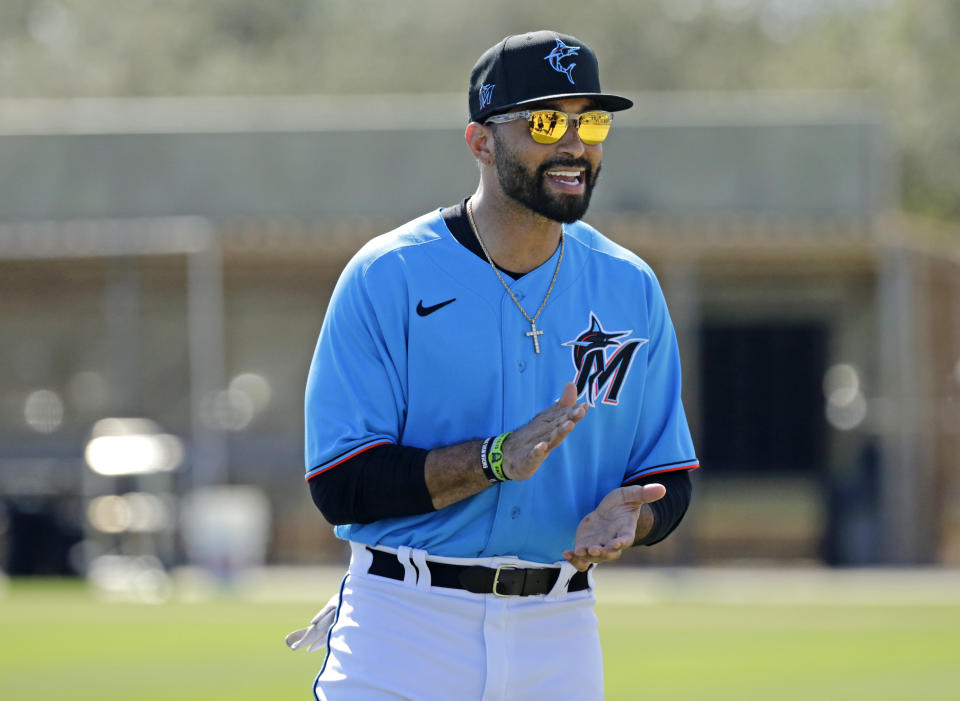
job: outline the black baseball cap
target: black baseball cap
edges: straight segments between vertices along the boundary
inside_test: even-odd
[[[611,111],[625,110],[633,105],[633,101],[620,96],[603,93],[600,87],[598,61],[592,49],[583,42],[569,35],[547,30],[517,35],[510,35],[486,51],[479,59],[471,72],[469,92],[469,112],[471,121],[481,122],[490,116],[524,105],[548,99],[589,97],[595,100],[599,108]]]

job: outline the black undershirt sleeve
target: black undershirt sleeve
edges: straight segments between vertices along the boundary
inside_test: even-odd
[[[654,483],[662,484],[666,489],[664,497],[649,504],[654,514],[654,523],[653,527],[646,537],[634,545],[653,545],[665,539],[679,524],[683,518],[690,503],[692,492],[692,486],[688,470],[678,470],[650,476],[639,480],[633,484],[644,485]]]
[[[425,461],[428,450],[397,445],[383,445],[366,450],[347,461],[310,479],[308,484],[314,502],[328,522],[334,525],[354,523],[369,523],[386,518],[416,515],[435,511],[425,480]]]

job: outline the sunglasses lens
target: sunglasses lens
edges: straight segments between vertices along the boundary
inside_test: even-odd
[[[581,114],[579,124],[578,133],[583,143],[590,145],[595,145],[604,141],[608,134],[611,126],[612,116],[609,112],[598,111]]]
[[[530,119],[530,132],[532,137],[537,143],[546,144],[556,143],[565,133],[567,126],[567,116],[562,112],[547,110],[539,110],[532,113]]]

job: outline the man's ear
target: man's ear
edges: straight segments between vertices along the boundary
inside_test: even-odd
[[[492,165],[494,162],[494,143],[492,133],[490,128],[476,122],[472,122],[467,125],[465,132],[465,139],[468,147],[476,160],[483,165]]]

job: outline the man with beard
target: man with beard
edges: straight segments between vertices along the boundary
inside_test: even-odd
[[[679,524],[691,497],[688,471],[698,466],[680,398],[680,369],[675,334],[657,281],[647,264],[579,220],[587,210],[614,111],[629,108],[631,100],[601,92],[595,55],[586,44],[568,35],[542,31],[508,37],[482,55],[471,74],[466,142],[481,171],[478,189],[460,203],[427,214],[370,242],[347,264],[330,301],[309,374],[306,397],[306,478],[318,508],[352,549],[351,564],[338,593],[308,628],[288,636],[290,647],[328,648],[314,691],[318,699],[600,699],[604,693],[591,568],[616,559],[630,546],[660,542]]]

